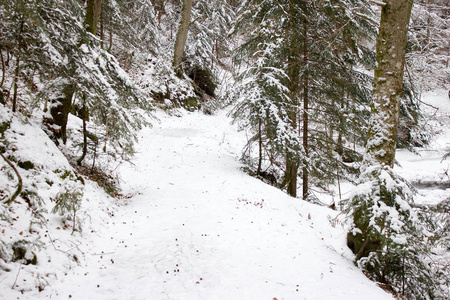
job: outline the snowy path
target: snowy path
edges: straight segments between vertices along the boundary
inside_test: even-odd
[[[160,116],[162,122],[142,131],[135,167],[123,167],[121,171],[126,192],[142,192],[117,212],[112,224],[108,225],[86,253],[86,266],[75,268],[64,279],[38,295],[48,299],[127,299],[234,299],[346,299],[393,299],[367,278],[351,263],[350,251],[345,247],[345,232],[339,224],[334,228],[329,224],[334,212],[293,199],[276,189],[248,176],[240,170],[237,157],[242,145],[242,134],[236,134],[225,115],[207,116],[198,113],[186,114],[181,118]]]

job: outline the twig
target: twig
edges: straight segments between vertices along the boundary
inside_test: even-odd
[[[23,185],[22,179],[17,169],[8,158],[6,158],[0,151],[0,155],[5,161],[14,171],[18,178],[18,183],[17,188],[15,192],[11,197],[9,200],[3,202],[9,205],[11,203],[17,198],[17,196],[21,193]]]
[[[67,255],[69,254],[70,249],[66,251],[62,250],[57,248],[50,234],[50,230],[47,225],[45,221],[40,217],[38,217],[40,220],[42,225],[45,226],[48,232],[47,233],[49,239],[54,249],[55,250],[63,253]],[[77,247],[79,246],[75,245],[80,251],[83,255],[84,253]]]
[[[12,286],[11,285],[11,289],[14,289],[14,287],[18,279],[22,265],[22,263],[20,263],[18,272],[16,276],[15,280]]]
[[[114,250],[113,252],[101,253],[93,253],[90,255],[94,255],[99,256],[104,255],[115,254]]]
[[[381,1],[375,0],[371,0],[370,2],[372,3],[380,6],[383,7],[387,4],[386,3]]]
[[[412,88],[411,90],[413,94],[415,99],[419,102],[436,110],[437,111],[440,109],[430,104],[423,102],[418,96],[414,90],[412,81],[412,77],[409,71],[407,64],[405,64],[405,69],[407,73],[408,77],[410,83]]]
[[[354,260],[358,261],[362,256],[367,245],[368,245],[370,238],[371,237],[367,237],[362,246],[357,254],[356,259]]]

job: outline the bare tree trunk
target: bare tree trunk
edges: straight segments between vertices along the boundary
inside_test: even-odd
[[[181,14],[181,19],[176,37],[174,48],[174,58],[173,65],[178,76],[182,76],[182,67],[181,69],[182,58],[184,51],[186,41],[189,27],[190,23],[192,4],[192,0],[183,0],[183,6]]]
[[[15,73],[14,80],[13,96],[12,111],[14,112],[16,111],[17,95],[18,83],[18,79],[20,72],[20,53],[22,46],[22,33],[24,24],[24,20],[22,20],[21,23],[19,32],[18,37],[18,49],[17,56]]]
[[[260,118],[259,121],[259,125],[258,129],[259,129],[258,135],[259,133],[258,139],[259,137],[259,157],[257,171],[257,175],[259,175],[261,174],[262,162],[262,154],[263,156],[262,149],[262,122]]]
[[[309,80],[307,72],[308,59],[307,36],[307,20],[305,19],[303,24],[304,28],[304,39],[303,48],[304,66],[305,68],[303,82],[303,90],[304,88],[303,97],[304,95],[303,104],[303,146],[305,153],[306,159],[309,155],[308,144],[308,132],[309,118],[308,113],[309,105],[308,100],[309,102]],[[309,176],[308,167],[307,162],[304,162],[304,166],[302,172],[302,198],[305,199],[307,198],[309,191],[308,192],[309,182],[308,184]]]
[[[104,27],[103,12],[103,8],[101,9],[100,22],[100,34],[101,44],[101,48],[104,49]]]
[[[290,39],[290,51],[288,59],[288,75],[290,80],[290,84],[289,88],[290,92],[290,102],[289,117],[290,125],[294,132],[298,130],[298,104],[299,84],[300,80],[299,75],[300,70],[299,66],[300,52],[301,46],[299,48],[297,36],[295,33],[295,11],[293,1],[289,1],[289,27],[287,28]],[[285,184],[287,184],[287,193],[293,197],[297,197],[297,181],[299,164],[298,160],[289,149],[286,154]]]
[[[2,88],[4,83],[6,70],[6,67],[3,55],[2,49],[0,47],[0,54],[2,66],[2,77],[0,83],[0,88]]]
[[[102,11],[102,0],[87,0],[86,11],[85,21],[84,23],[86,27],[87,31],[95,35],[97,31],[97,27]]]
[[[110,52],[111,52],[113,44],[113,35],[112,30],[110,30],[109,35],[109,46],[107,51]]]
[[[88,136],[87,127],[87,123],[86,125],[87,117],[87,110],[85,105],[85,101],[83,100],[82,114],[83,126],[83,144],[82,153],[81,157],[77,160],[77,165],[81,166],[82,162],[86,156],[87,152],[87,134]]]
[[[367,164],[378,163],[393,167],[394,163],[397,140],[397,135],[399,119],[399,99],[402,89],[407,36],[409,21],[413,0],[385,0],[385,4],[382,9],[379,33],[377,39],[376,55],[377,65],[375,72],[373,96],[367,146],[368,159],[373,159],[376,161]]]
[[[15,73],[14,78],[13,96],[12,107],[12,111],[15,112],[16,110],[17,96],[18,84],[18,80],[20,68],[20,55],[18,52],[17,56]]]

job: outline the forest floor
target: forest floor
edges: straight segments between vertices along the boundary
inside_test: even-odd
[[[97,233],[83,236],[83,244],[79,246],[84,254],[79,266],[75,266],[40,292],[32,291],[22,294],[10,289],[0,291],[0,299],[91,299],[96,300],[211,299],[279,299],[363,299],[372,300],[393,299],[393,297],[367,278],[353,263],[353,253],[345,246],[346,227],[338,212],[289,197],[283,192],[243,173],[239,159],[246,137],[233,126],[223,110],[212,117],[201,113],[180,112],[181,117],[169,116],[159,112],[153,127],[143,129],[139,135],[138,152],[132,164],[123,164],[119,170],[124,194],[135,195],[120,206],[109,220],[97,225]],[[444,151],[449,151],[450,129],[441,131],[429,149],[417,151],[423,156],[416,156],[400,149],[398,159],[402,167],[397,170],[409,180],[446,180],[444,171],[449,169],[449,160],[440,162]],[[422,201],[435,201],[449,196],[449,190],[433,189],[418,190]],[[450,112],[450,102],[443,93],[436,95],[436,102],[444,107],[441,120],[448,122],[444,115]],[[17,273],[11,272],[2,287],[10,285]]]

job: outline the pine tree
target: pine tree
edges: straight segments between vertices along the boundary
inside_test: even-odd
[[[150,109],[149,102],[143,100],[138,89],[113,56],[101,48],[100,41],[90,33],[86,32],[84,24],[85,14],[78,1],[64,1],[46,0],[42,1],[18,1],[1,10],[1,12],[14,12],[4,15],[5,22],[3,26],[12,26],[2,29],[13,33],[19,19],[24,19],[22,39],[23,48],[19,54],[15,36],[4,36],[5,51],[13,58],[21,57],[19,80],[29,83],[20,90],[26,95],[27,89],[33,89],[34,103],[42,105],[47,112],[44,118],[48,127],[49,134],[56,135],[56,143],[60,137],[64,141],[68,138],[65,129],[68,114],[75,108],[84,106],[89,113],[91,121],[110,130],[103,136],[110,142],[112,153],[132,153],[132,145],[134,141],[134,131],[145,123],[137,108]],[[18,102],[20,108],[26,103]]]
[[[369,95],[368,87],[371,81],[370,77],[357,70],[354,66],[364,67],[372,65],[373,55],[364,45],[374,34],[373,27],[370,20],[373,13],[367,3],[354,1],[339,2],[327,1],[321,3],[298,1],[272,2],[256,1],[247,3],[253,11],[244,6],[244,12],[236,26],[237,30],[244,28],[249,33],[243,34],[247,41],[241,47],[238,53],[240,60],[255,65],[252,59],[258,59],[264,47],[270,47],[270,55],[274,66],[287,76],[281,83],[289,92],[288,100],[283,102],[283,111],[289,115],[292,135],[300,136],[302,147],[302,154],[290,150],[289,144],[285,145],[285,151],[277,154],[284,159],[284,178],[282,186],[286,186],[289,194],[296,195],[297,168],[301,166],[303,189],[303,197],[307,198],[310,194],[308,188],[311,183],[325,188],[338,177],[348,175],[347,167],[342,161],[344,156],[349,157],[352,152],[348,147],[351,141],[363,146],[363,128],[367,121],[367,111]],[[291,154],[302,160],[298,161],[291,160]],[[254,127],[254,132],[258,132],[258,127]],[[337,141],[335,135],[336,131],[338,136]]]

